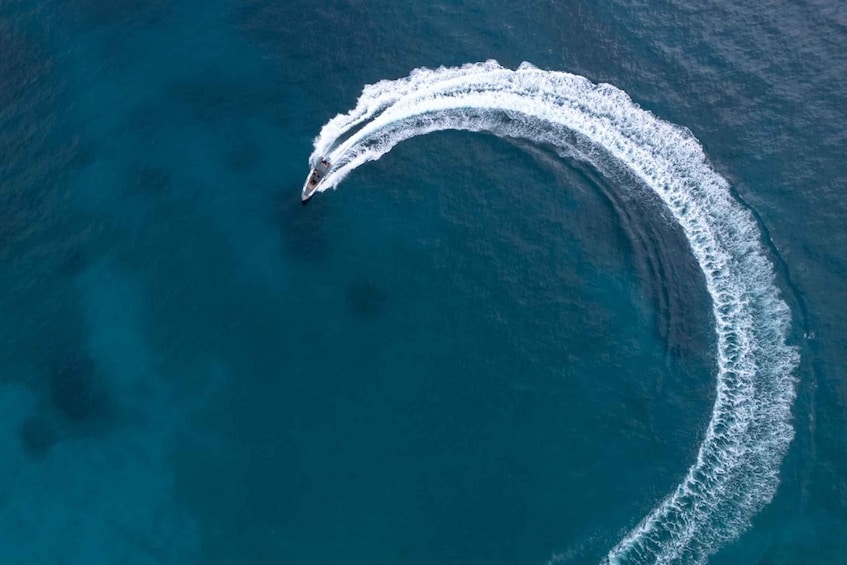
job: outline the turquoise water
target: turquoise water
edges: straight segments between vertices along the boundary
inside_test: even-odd
[[[741,535],[710,558],[715,563],[842,562],[847,529],[844,360],[845,345],[844,147],[847,12],[828,1],[749,7],[662,2],[635,8],[623,2],[510,5],[492,2],[415,5],[246,1],[234,3],[75,0],[71,2],[6,2],[0,9],[0,244],[2,407],[2,554],[8,563],[495,563],[598,562],[681,481],[697,455],[715,399],[715,337],[708,293],[686,239],[654,200],[632,197],[629,188],[545,147],[468,132],[442,132],[406,141],[302,208],[299,195],[315,136],[330,118],[354,106],[364,84],[405,76],[414,68],[495,59],[513,69],[522,61],[614,84],[663,119],[688,127],[758,221],[793,321],[789,341],[801,351],[793,410],[794,439],[780,469],[778,494]]]

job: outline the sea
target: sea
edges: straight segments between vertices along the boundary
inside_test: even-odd
[[[383,0],[0,0],[0,563],[17,564],[547,565],[581,563],[847,564],[847,4],[832,0],[733,1],[449,0],[394,2]],[[653,149],[612,158],[619,145],[573,141],[570,151],[526,133],[526,97],[564,105],[554,76],[613,100],[600,112],[580,89],[570,102],[604,128],[621,128]],[[497,128],[475,113],[464,126],[433,126],[444,114],[424,108],[446,98],[427,90],[453,72],[457,109],[497,106]],[[303,207],[300,192],[315,157],[331,145],[337,158],[363,157]],[[325,127],[366,106],[377,89],[393,93],[410,73],[422,80],[340,134]],[[721,199],[662,200],[665,189],[700,190],[692,166],[707,167]],[[684,151],[687,160],[653,183],[654,156]],[[488,77],[539,76],[517,96]],[[473,89],[461,82],[466,63],[484,74]],[[717,230],[714,249],[695,230],[701,221]],[[722,322],[738,308],[750,314],[736,328]],[[647,122],[616,122],[620,108]],[[731,365],[749,351],[749,375]],[[503,127],[523,122],[522,136]]]

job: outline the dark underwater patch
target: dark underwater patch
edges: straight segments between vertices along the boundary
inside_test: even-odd
[[[49,399],[53,408],[61,415],[69,421],[77,423],[84,423],[98,420],[106,416],[109,404],[105,388],[98,378],[96,368],[92,360],[85,353],[74,353],[58,359],[48,373],[48,385]]]
[[[358,317],[364,319],[372,319],[377,317],[382,314],[388,297],[387,293],[384,289],[369,281],[352,283],[347,289],[346,296],[348,306],[353,313]]]
[[[34,459],[40,459],[44,457],[51,447],[59,441],[60,435],[55,426],[47,419],[35,416],[28,418],[22,425],[19,431],[19,435],[24,449],[28,456]]]
[[[242,143],[235,146],[225,157],[225,163],[230,169],[236,172],[245,172],[253,168],[261,160],[261,153],[258,147],[252,144],[246,143]]]
[[[158,198],[169,194],[171,186],[171,177],[168,171],[160,167],[139,166],[130,175],[128,186],[131,192],[135,193],[139,193]]]
[[[80,247],[75,247],[66,250],[59,264],[59,273],[72,277],[79,275],[85,268],[88,263],[88,258],[86,253]]]
[[[209,76],[200,75],[191,80],[179,82],[169,88],[168,98],[179,102],[186,107],[196,120],[204,122],[209,120],[234,118],[260,114],[266,117],[270,113],[277,116],[273,109],[281,109],[280,92],[271,84],[260,84],[256,86],[238,78],[215,75]]]

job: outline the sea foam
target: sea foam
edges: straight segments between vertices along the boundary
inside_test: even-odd
[[[752,516],[771,501],[778,484],[780,464],[793,436],[791,408],[795,393],[793,372],[799,361],[798,351],[785,343],[792,317],[775,283],[773,268],[764,251],[758,227],[750,212],[732,197],[727,181],[710,166],[699,143],[689,130],[662,120],[635,104],[625,92],[609,84],[595,84],[582,77],[562,72],[543,71],[525,62],[516,70],[504,69],[494,60],[455,68],[415,69],[409,77],[366,85],[355,108],[328,121],[316,139],[310,161],[313,166],[325,155],[334,166],[320,189],[334,188],[358,166],[380,158],[400,141],[438,130],[466,130],[524,139],[556,147],[561,155],[582,159],[602,170],[622,166],[641,182],[625,190],[652,190],[682,229],[702,271],[712,303],[717,344],[715,404],[698,453],[681,483],[620,539],[603,560],[607,563],[658,563],[702,561],[747,528]]]

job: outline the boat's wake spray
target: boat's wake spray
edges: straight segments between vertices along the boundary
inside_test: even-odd
[[[750,213],[731,196],[727,181],[711,168],[696,138],[686,129],[661,120],[634,103],[625,92],[606,84],[594,84],[581,76],[540,70],[526,63],[513,71],[492,61],[455,68],[417,69],[408,77],[366,86],[355,108],[328,121],[316,139],[310,165],[316,168],[324,158],[331,164],[316,191],[334,188],[359,165],[379,158],[401,141],[430,132],[450,129],[487,132],[552,145],[563,154],[587,160],[602,171],[612,164],[625,167],[643,184],[628,190],[650,190],[657,194],[682,229],[702,271],[712,303],[717,344],[715,404],[697,456],[681,483],[610,550],[605,562],[663,563],[701,561],[746,529],[752,516],[771,501],[778,484],[779,465],[793,436],[790,411],[795,392],[792,373],[800,359],[796,349],[785,344],[791,315],[775,284],[773,270],[760,241],[761,235]]]

